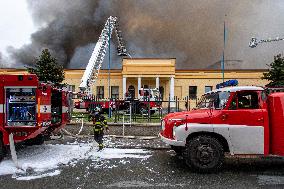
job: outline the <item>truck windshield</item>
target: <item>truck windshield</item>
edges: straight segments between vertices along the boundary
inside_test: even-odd
[[[206,109],[210,108],[219,109],[223,109],[225,108],[230,95],[230,93],[228,92],[223,92],[219,91],[221,92],[217,92],[203,95],[200,100],[196,108],[199,109]]]

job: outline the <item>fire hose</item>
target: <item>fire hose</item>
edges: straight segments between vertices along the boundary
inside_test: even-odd
[[[73,134],[65,129],[63,128],[62,127],[61,131],[70,136],[77,138],[82,138],[82,137],[78,135],[82,132],[84,126],[83,117],[82,118],[82,122],[79,132],[77,134]],[[91,147],[84,155],[85,156],[89,153],[96,147],[98,146],[98,144],[95,140],[92,142],[92,146]]]
[[[70,132],[63,128],[60,130],[67,135],[69,135],[76,138],[82,138],[78,135],[80,135],[82,131],[84,126],[84,121],[82,116],[81,121],[81,126],[79,132],[76,134],[74,134]]]

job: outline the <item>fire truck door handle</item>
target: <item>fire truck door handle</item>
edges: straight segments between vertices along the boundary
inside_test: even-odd
[[[222,116],[221,114],[221,118],[224,122],[228,117],[228,114],[223,114]]]

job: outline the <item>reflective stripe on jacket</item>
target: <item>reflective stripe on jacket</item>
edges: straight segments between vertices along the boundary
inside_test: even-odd
[[[108,129],[107,121],[106,118],[103,122],[105,128]]]
[[[104,124],[102,122],[98,121],[96,123],[95,121],[93,128],[95,132],[99,132],[103,131],[104,127]]]

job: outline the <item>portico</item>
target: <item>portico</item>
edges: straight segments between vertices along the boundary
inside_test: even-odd
[[[171,99],[174,99],[174,92],[175,70],[175,64],[176,59],[132,59],[126,58],[128,59],[123,59],[122,72],[123,82],[122,90],[123,88],[122,94],[124,99],[126,93],[129,92],[128,88],[134,89],[135,93],[135,97],[139,97],[139,89],[143,88],[156,88],[160,89],[160,92],[164,98],[168,98],[168,93]]]

